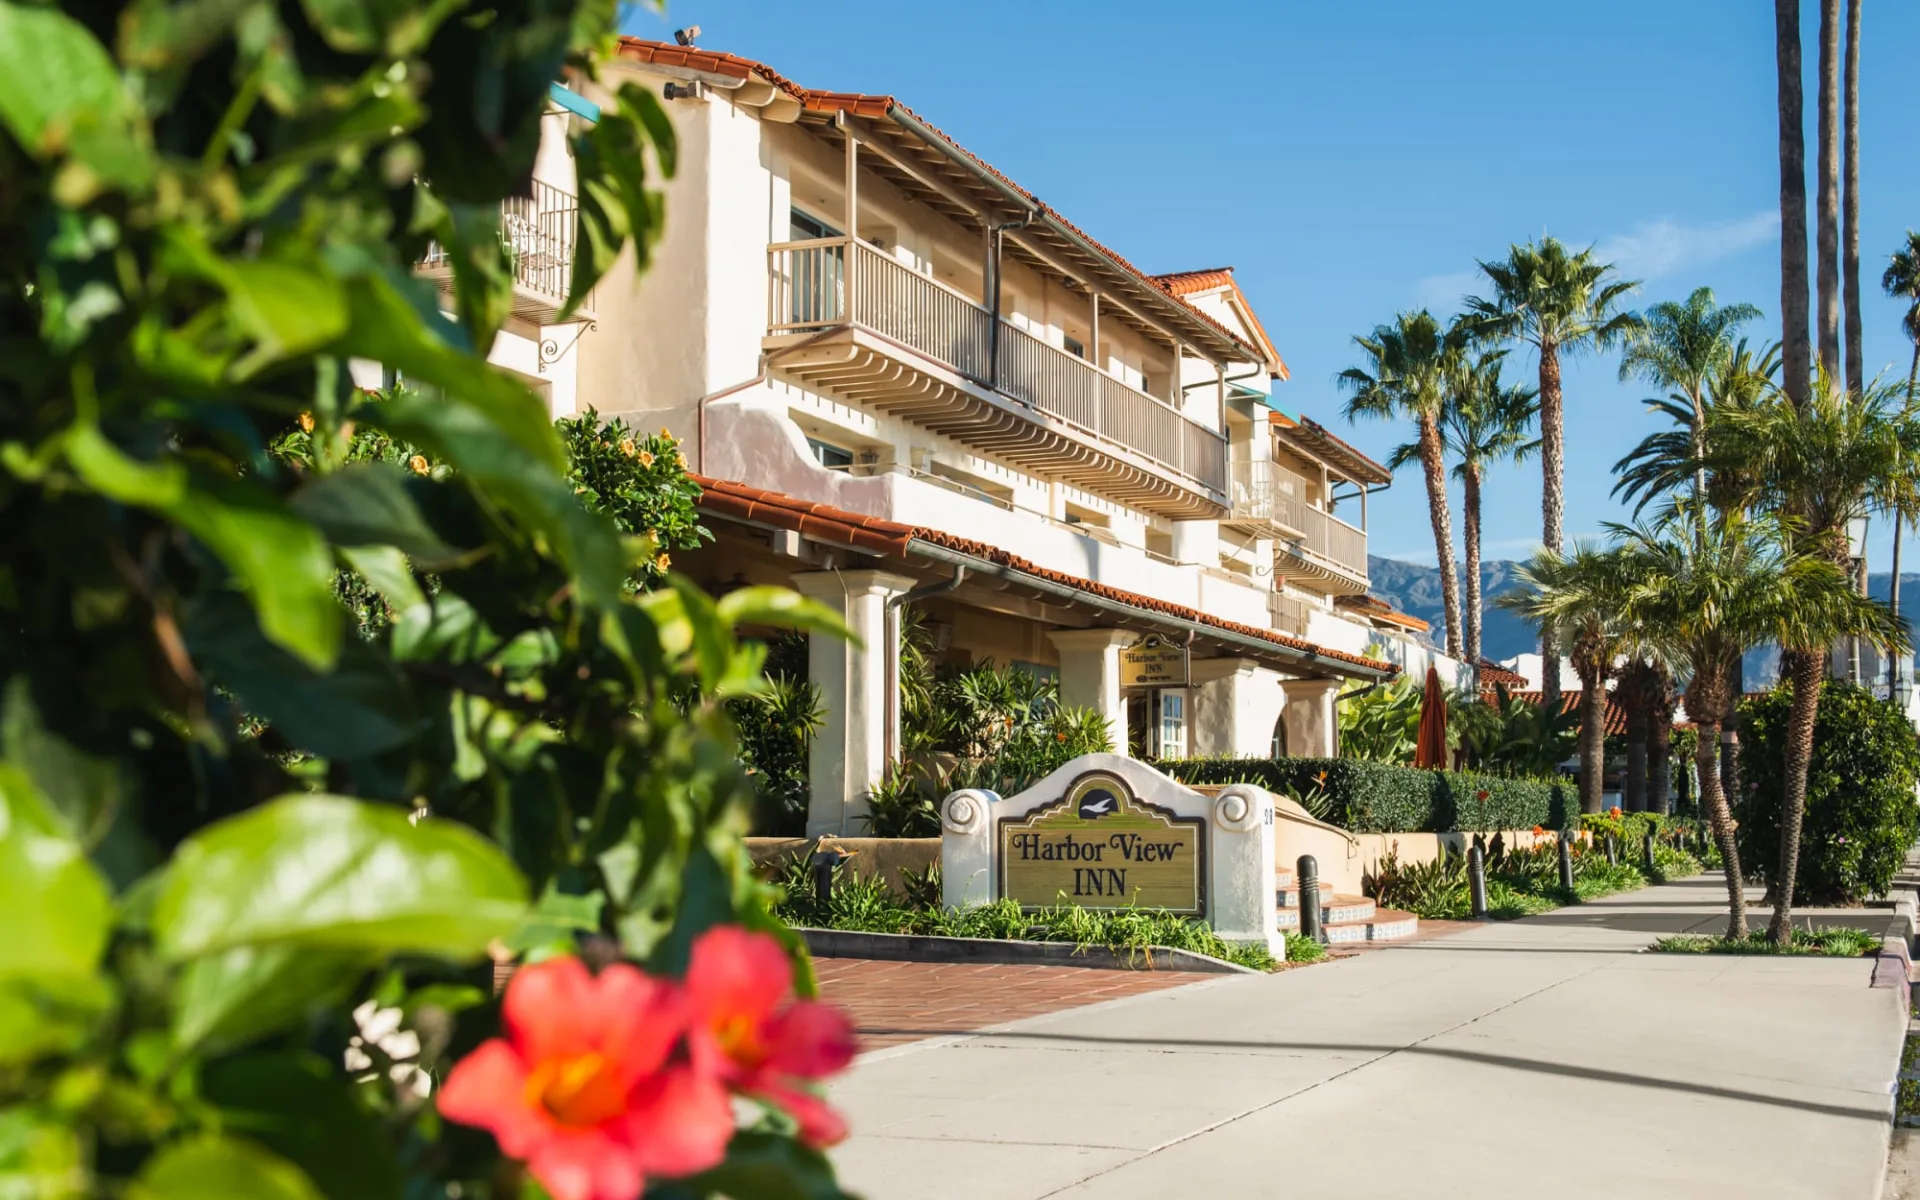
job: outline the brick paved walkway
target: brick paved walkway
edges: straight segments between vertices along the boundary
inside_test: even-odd
[[[822,997],[848,1010],[856,1023],[863,1052],[931,1037],[970,1032],[1011,1021],[1132,995],[1220,977],[1194,972],[1112,970],[1080,967],[913,963],[818,957],[814,962]]]

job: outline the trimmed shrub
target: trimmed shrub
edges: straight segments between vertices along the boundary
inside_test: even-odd
[[[1853,902],[1886,893],[1920,831],[1920,810],[1914,790],[1920,779],[1920,747],[1897,707],[1845,682],[1827,681],[1818,707],[1795,892],[1795,902]],[[1784,750],[1792,689],[1784,686],[1743,702],[1739,708],[1741,796],[1736,808],[1740,857],[1750,877],[1773,884],[1779,858],[1779,817],[1784,790]]]
[[[1253,783],[1275,793],[1303,797],[1319,790],[1328,801],[1326,821],[1356,832],[1475,832],[1509,828],[1564,828],[1570,813],[1566,789],[1551,781],[1509,778],[1465,772],[1434,771],[1354,759],[1212,757],[1160,760],[1153,765],[1174,778],[1190,784]]]

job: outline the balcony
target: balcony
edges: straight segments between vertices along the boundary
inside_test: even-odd
[[[1367,534],[1315,506],[1307,498],[1309,486],[1306,478],[1272,461],[1234,461],[1231,472],[1231,501],[1226,523],[1275,540],[1276,574],[1309,582],[1312,590],[1333,594],[1363,594],[1368,588]]]
[[[1226,511],[1227,443],[1223,436],[1079,358],[1001,320],[996,351],[993,314],[952,290],[860,242],[836,237],[769,246],[769,312],[766,344],[771,368],[847,400],[895,415],[1025,468],[1161,515],[1182,518],[1217,518]]]
[[[558,322],[570,289],[578,220],[578,199],[573,195],[535,180],[530,197],[510,197],[502,201],[500,235],[512,268],[512,314],[538,326]],[[453,288],[452,268],[444,249],[435,243],[418,265],[421,274],[439,281],[445,291]],[[590,320],[590,302],[582,305],[570,319]]]

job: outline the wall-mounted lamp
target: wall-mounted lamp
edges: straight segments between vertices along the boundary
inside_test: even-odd
[[[691,83],[681,84],[670,82],[663,87],[663,94],[666,100],[683,99],[700,99],[706,96],[706,87],[703,83],[696,81]]]

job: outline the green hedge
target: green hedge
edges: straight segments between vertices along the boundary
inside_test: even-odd
[[[1469,832],[1500,829],[1561,828],[1570,820],[1569,794],[1558,782],[1500,777],[1467,772],[1434,771],[1354,759],[1281,758],[1277,759],[1215,757],[1160,760],[1153,765],[1176,779],[1192,784],[1254,783],[1278,794],[1304,797],[1319,787],[1330,800],[1327,821],[1356,832]]]

